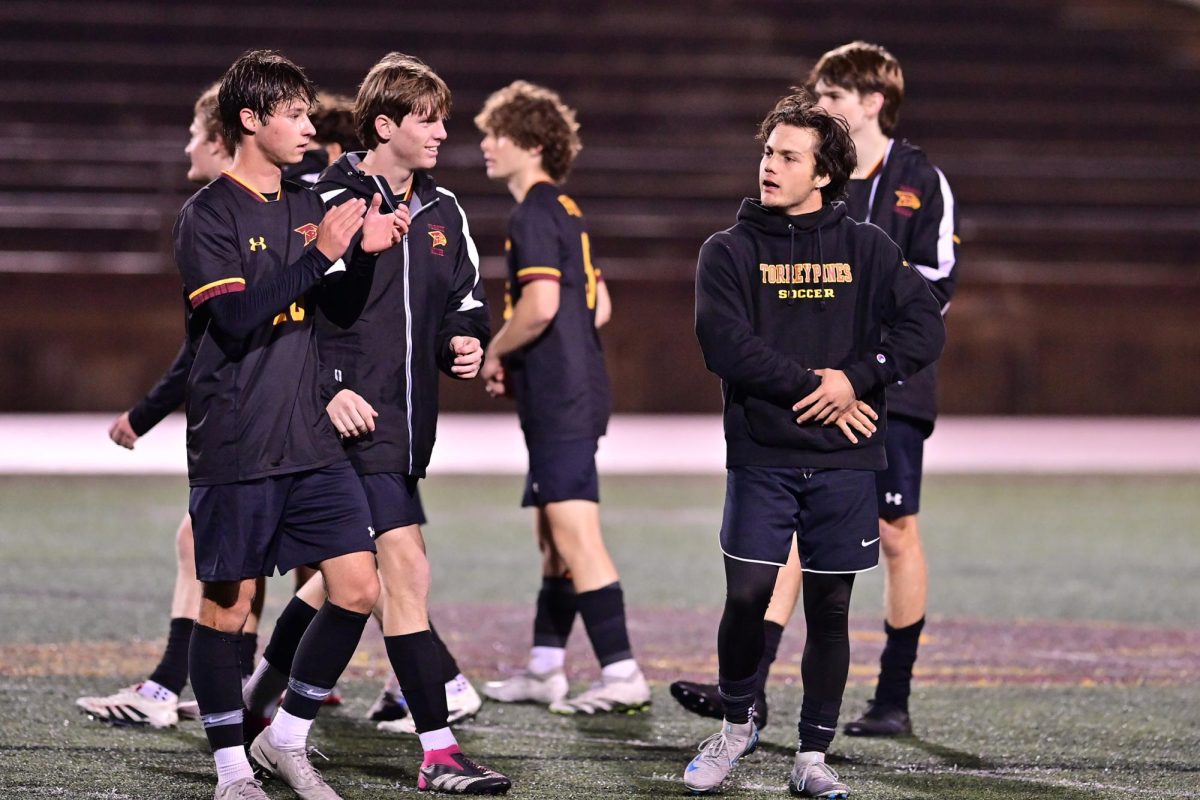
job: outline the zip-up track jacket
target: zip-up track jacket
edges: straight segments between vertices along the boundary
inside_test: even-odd
[[[923,279],[903,259],[898,247],[877,226],[853,222],[840,202],[810,214],[792,217],[765,208],[756,200],[744,200],[735,226],[710,237],[700,251],[696,287],[696,331],[707,367],[722,379],[727,466],[786,466],[812,468],[884,469],[885,387],[936,360],[943,346],[945,334],[937,303]],[[817,368],[835,368],[844,371],[858,398],[870,404],[880,415],[879,432],[853,445],[837,427],[814,422],[798,426],[792,406],[820,385]]]
[[[450,376],[454,358],[449,341],[457,335],[476,337],[486,346],[490,338],[489,313],[479,271],[479,258],[466,215],[453,193],[437,185],[429,174],[416,172],[408,199],[394,197],[383,179],[363,173],[359,167],[363,153],[349,153],[325,170],[316,188],[328,207],[381,193],[385,211],[407,201],[411,214],[411,226],[402,243],[380,254],[372,268],[346,275],[319,303],[318,336],[322,368],[338,389],[347,387],[362,396],[378,413],[375,432],[347,441],[346,450],[359,474],[394,472],[423,478],[435,442],[438,407],[439,369]]]

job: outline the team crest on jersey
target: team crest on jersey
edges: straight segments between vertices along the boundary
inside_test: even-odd
[[[445,228],[441,225],[429,224],[427,233],[431,238],[431,254],[439,256],[443,256],[445,247],[449,242],[444,232]]]
[[[307,246],[317,239],[319,228],[317,224],[313,223],[308,223],[294,230],[304,237],[304,246]]]
[[[913,187],[905,186],[901,186],[895,193],[897,199],[895,207],[895,211],[905,216],[912,216],[913,212],[920,209],[922,205],[920,192]]]

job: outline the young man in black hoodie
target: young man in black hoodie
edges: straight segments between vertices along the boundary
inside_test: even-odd
[[[467,217],[454,194],[435,183],[428,170],[435,167],[451,102],[449,88],[428,66],[412,56],[390,52],[368,72],[353,106],[355,123],[367,151],[347,153],[325,170],[315,188],[330,209],[381,194],[385,209],[407,209],[411,226],[401,245],[381,255],[372,269],[351,272],[320,299],[317,323],[322,368],[335,390],[352,389],[336,396],[327,409],[368,497],[383,589],[380,602],[385,645],[425,755],[418,776],[418,789],[467,794],[498,794],[512,786],[507,777],[472,762],[461,751],[449,724],[447,671],[453,680],[458,668],[430,627],[427,606],[431,572],[420,527],[426,522],[418,488],[433,449],[437,419],[439,370],[455,379],[471,379],[478,373],[490,332],[489,315]],[[281,616],[256,677],[265,669],[284,671],[300,633],[323,595],[319,575],[299,592]]]
[[[823,760],[835,730],[849,666],[848,609],[855,574],[874,568],[879,560],[874,471],[887,466],[881,436],[875,437],[873,420],[884,416],[884,388],[937,359],[945,338],[937,302],[891,240],[876,227],[851,221],[839,200],[855,167],[855,150],[845,125],[800,93],[782,100],[761,124],[760,201],[744,200],[736,226],[712,236],[701,250],[697,272],[696,329],[707,367],[722,379],[728,475],[725,510],[720,539],[725,559],[727,598],[718,636],[719,687],[725,713],[722,730],[707,739],[684,773],[684,784],[697,793],[718,789],[740,757],[758,745],[752,710],[759,683],[757,671],[763,650],[763,622],[778,572],[796,539],[804,572],[804,606],[808,633],[802,665],[804,692],[799,724],[799,747],[788,785],[796,795],[814,797],[848,797],[848,790]]]
[[[879,46],[858,40],[825,53],[813,67],[806,82],[823,109],[846,120],[859,160],[848,186],[847,212],[853,219],[877,224],[897,243],[916,271],[926,280],[945,315],[956,283],[958,259],[958,208],[946,178],[918,147],[894,137],[905,86],[900,64],[890,52]],[[917,522],[920,496],[924,440],[932,433],[937,414],[936,393],[937,367],[936,362],[886,389],[888,405],[887,469],[877,476],[879,532],[885,569],[885,643],[875,695],[864,714],[844,727],[848,735],[887,736],[912,732],[908,708],[912,674],[926,611],[927,570]],[[766,724],[765,682],[783,630],[792,615],[799,596],[802,570],[794,550],[779,577],[763,628],[767,645],[758,671],[763,682],[754,713],[760,727]],[[719,695],[714,685],[679,681],[671,685],[672,693],[689,711],[720,717]]]

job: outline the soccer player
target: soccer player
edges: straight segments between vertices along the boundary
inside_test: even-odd
[[[314,131],[308,115],[316,93],[301,68],[272,51],[250,51],[236,60],[221,80],[218,103],[225,139],[236,144],[233,166],[186,202],[175,225],[175,254],[187,302],[187,328],[195,358],[187,384],[187,443],[197,577],[204,583],[200,612],[190,642],[190,677],[219,774],[215,798],[265,798],[243,750],[242,703],[238,645],[259,576],[308,564],[318,564],[330,595],[299,644],[285,698],[269,729],[256,736],[249,753],[261,767],[307,798],[338,797],[308,761],[305,745],[313,719],[351,657],[379,592],[367,500],[324,409],[313,320],[305,295],[326,279],[348,270],[343,256],[361,230],[348,271],[370,268],[371,255],[397,244],[407,227],[406,214],[379,214],[380,199],[354,200],[326,213],[317,195],[282,179],[281,166],[300,162]]]
[[[547,703],[552,711],[565,714],[644,710],[650,705],[650,690],[633,656],[626,627],[623,594],[616,569],[605,546],[600,526],[598,478],[594,459],[599,437],[605,433],[611,405],[609,384],[597,328],[611,313],[607,290],[592,262],[589,233],[579,206],[560,188],[580,148],[575,112],[549,90],[520,80],[492,94],[475,120],[484,137],[481,145],[489,178],[505,183],[518,204],[509,220],[505,322],[488,349],[482,372],[489,394],[514,396],[531,461],[522,505],[535,508],[535,531],[543,559],[543,583],[537,599],[533,645],[526,671],[485,685],[484,694],[499,701]],[[563,670],[566,642],[578,610],[601,667],[601,680],[577,696],[567,700],[568,683]]]
[[[878,45],[856,41],[825,53],[810,72],[807,83],[824,109],[846,120],[859,157],[848,185],[847,212],[852,219],[874,223],[888,234],[927,283],[945,314],[954,290],[958,260],[957,207],[947,179],[915,145],[894,137],[904,90],[903,70],[893,55]],[[908,709],[912,672],[926,611],[927,570],[917,524],[924,444],[936,423],[936,362],[887,389],[887,468],[876,476],[880,534],[885,571],[885,643],[875,695],[863,716],[845,725],[847,735],[889,736],[912,732]],[[761,726],[766,722],[765,683],[780,637],[792,614],[799,595],[801,571],[795,551],[779,576],[765,623],[766,646],[759,671],[763,684],[754,710]],[[671,693],[692,711],[720,716],[720,705],[715,686],[676,681]]]
[[[794,794],[810,797],[848,797],[849,790],[823,760],[836,728],[849,665],[848,609],[855,575],[878,565],[875,472],[886,464],[881,437],[872,437],[873,416],[884,416],[884,386],[914,373],[938,357],[945,337],[937,302],[891,240],[878,228],[851,220],[839,200],[855,167],[855,151],[846,126],[800,93],[783,99],[761,123],[760,199],[743,201],[736,226],[711,236],[701,249],[697,268],[696,331],[707,367],[722,379],[728,476],[721,541],[728,591],[718,635],[719,689],[725,712],[721,730],[704,741],[683,775],[686,787],[698,793],[717,790],[739,759],[758,745],[752,710],[759,685],[757,671],[763,651],[763,620],[778,574],[795,540],[804,572],[803,593],[807,638],[801,667],[804,691],[799,722],[799,745],[788,785]]]
[[[451,102],[449,88],[427,65],[412,56],[390,52],[367,73],[355,100],[354,119],[367,151],[347,153],[324,172],[316,190],[332,210],[379,195],[388,209],[408,208],[412,228],[403,245],[381,255],[372,270],[348,276],[322,297],[317,324],[322,366],[337,388],[354,390],[336,396],[328,410],[367,494],[378,553],[384,643],[424,752],[418,780],[418,789],[470,794],[506,792],[512,784],[505,776],[471,761],[461,751],[449,725],[444,649],[430,629],[427,604],[431,578],[421,527],[426,521],[418,489],[431,455],[436,432],[439,370],[455,379],[472,379],[478,374],[490,328],[476,250],[465,213],[454,194],[436,183],[428,171],[435,167]],[[319,576],[293,599],[280,619],[258,671],[285,670],[306,619],[317,613],[309,604],[321,600],[322,580]],[[248,686],[247,704],[254,713],[259,692]],[[469,684],[458,675],[473,698],[476,711],[480,702]]]

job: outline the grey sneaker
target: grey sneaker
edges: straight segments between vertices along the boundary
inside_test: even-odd
[[[527,670],[516,674],[505,680],[487,682],[484,686],[483,693],[488,698],[502,702],[529,702],[545,704],[553,704],[565,698],[568,692],[568,682],[564,673],[560,668],[549,672],[540,674]]]
[[[725,721],[721,730],[704,740],[699,747],[699,755],[693,758],[684,772],[684,784],[693,793],[706,793],[718,790],[731,773],[738,760],[756,749],[759,738],[757,729],[752,722],[733,724]]]
[[[218,786],[214,796],[214,800],[269,800],[269,796],[263,791],[261,783],[253,778],[245,778],[224,786]]]
[[[266,773],[287,785],[303,800],[342,800],[338,794],[324,781],[319,772],[311,765],[306,749],[280,749],[275,747],[270,740],[270,729],[266,728],[256,737],[250,747],[250,756]]]
[[[630,714],[649,710],[651,703],[651,691],[640,669],[626,679],[612,679],[604,678],[577,696],[552,703],[549,708],[552,713],[571,715],[578,713],[593,714],[598,712],[609,713],[626,713]]]
[[[840,781],[836,772],[823,761],[823,754],[812,752],[797,752],[793,769],[790,775],[788,786],[792,794],[800,797],[823,798],[830,800],[848,798],[850,793],[848,787]]]

